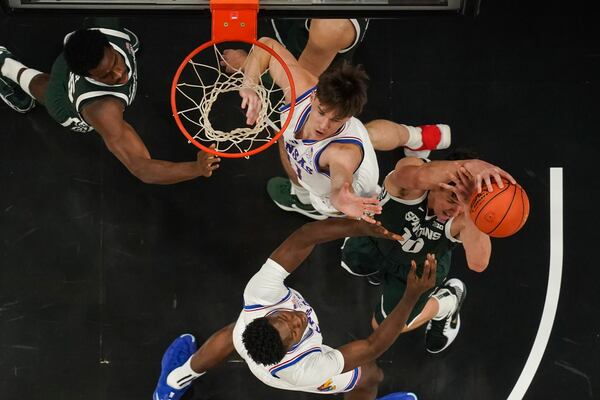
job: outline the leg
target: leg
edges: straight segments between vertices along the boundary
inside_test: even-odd
[[[36,96],[31,91],[31,83],[37,80],[35,90],[40,82],[44,88],[43,91],[36,90],[36,93],[41,95],[40,99],[43,99],[48,80],[48,75],[36,70],[27,67],[15,59],[11,52],[4,47],[0,46],[0,98],[6,102],[10,107],[19,112],[24,113],[30,110],[35,104],[33,100]],[[46,76],[40,80],[39,76]]]
[[[375,150],[386,151],[393,150],[397,148],[405,146],[409,140],[410,134],[408,128],[404,125],[398,124],[391,121],[381,119],[369,122],[365,125],[372,143]]]
[[[28,86],[29,92],[34,97],[36,101],[43,105],[45,104],[45,97],[48,85],[50,79],[50,75],[45,73],[41,73],[33,77]]]
[[[444,149],[450,146],[451,140],[450,126],[441,124],[433,125],[426,125],[415,127],[396,123],[386,120],[374,120],[365,125],[369,133],[370,138],[375,150],[386,151],[393,150],[400,147],[405,147],[405,153],[408,155],[426,158],[431,150],[435,150]],[[407,150],[413,151],[409,154]]]
[[[345,394],[344,399],[351,400],[372,400],[376,399],[379,384],[383,381],[384,375],[383,371],[379,368],[375,362],[371,362],[361,367],[361,377],[359,382],[355,388],[352,391]]]
[[[402,334],[413,330],[419,327],[433,319],[438,313],[440,307],[436,298],[430,297],[423,309],[419,314],[415,317],[402,329]],[[377,329],[379,325],[374,315],[371,322],[373,330]]]
[[[339,51],[350,47],[355,41],[357,33],[351,21],[347,19],[312,19],[310,23],[309,36],[308,41],[298,60],[300,65],[317,77],[321,75],[329,66]]]
[[[203,373],[212,368],[218,365],[226,359],[234,350],[233,340],[233,336],[232,336],[235,323],[229,325],[214,333],[198,350],[191,358],[190,362],[192,370],[198,374]]]
[[[161,363],[161,373],[152,400],[179,400],[189,388],[192,381],[200,376],[209,369],[214,367],[223,361],[234,349],[232,336],[235,323],[232,323],[213,334],[197,351],[194,337],[188,334],[182,335],[173,341],[165,353]]]

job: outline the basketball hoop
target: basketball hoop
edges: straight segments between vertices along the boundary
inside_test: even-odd
[[[248,157],[264,150],[276,142],[288,126],[292,118],[296,96],[294,84],[290,69],[282,58],[271,48],[256,40],[256,17],[258,9],[258,0],[211,0],[212,24],[212,39],[195,49],[183,60],[174,76],[171,88],[171,105],[174,118],[180,130],[189,141],[201,150],[226,158],[235,158]],[[234,42],[252,46],[247,54],[259,48],[269,53],[279,64],[285,72],[289,86],[280,89],[275,83],[264,84],[266,71],[257,84],[246,84],[243,65],[232,66],[223,55],[224,50],[220,49],[225,42]],[[229,92],[238,93],[240,89],[251,89],[257,94],[261,107],[256,124],[252,126],[245,125],[245,116],[240,126],[216,127],[216,119],[211,120],[211,113],[217,113],[214,106],[224,102]],[[240,107],[241,97],[234,97],[235,106],[231,103],[221,119],[234,124],[231,120],[242,115]],[[291,102],[285,121],[278,128],[281,112],[278,107],[284,103],[286,91],[288,91]]]

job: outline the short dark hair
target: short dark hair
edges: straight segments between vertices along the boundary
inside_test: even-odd
[[[255,362],[266,366],[274,364],[282,360],[287,351],[276,328],[271,325],[266,317],[262,317],[254,320],[246,326],[246,328],[242,335],[242,341],[249,355]]]
[[[453,150],[447,155],[446,160],[452,161],[459,160],[478,159],[480,157],[476,150],[470,147],[463,146],[457,148]]]
[[[361,65],[354,66],[345,61],[335,65],[326,71],[321,75],[317,84],[317,89],[316,94],[319,101],[327,108],[333,109],[336,113],[336,117],[341,118],[358,115],[362,110],[367,101],[368,76]]]
[[[70,70],[77,75],[85,76],[89,76],[89,71],[97,67],[104,56],[104,49],[110,46],[108,39],[103,33],[96,29],[81,29],[74,32],[67,40],[64,47],[64,58]]]

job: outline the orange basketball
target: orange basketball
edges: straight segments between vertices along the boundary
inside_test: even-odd
[[[504,188],[499,188],[495,182],[492,182],[493,192],[488,192],[485,184],[483,184],[482,193],[475,193],[471,199],[470,206],[470,217],[481,231],[492,237],[504,237],[511,236],[522,228],[528,218],[530,206],[527,194],[519,184],[512,184],[503,179],[504,184]]]

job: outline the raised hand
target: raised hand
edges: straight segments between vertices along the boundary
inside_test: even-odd
[[[456,174],[449,173],[449,179],[453,184],[453,185],[446,183],[440,183],[439,186],[454,193],[458,201],[463,207],[468,206],[472,195],[476,189],[476,182],[474,178],[464,167],[460,167]]]
[[[358,222],[361,224],[364,231],[364,235],[367,236],[377,237],[386,239],[399,241],[404,239],[401,235],[389,231],[382,225],[380,221],[375,221],[375,223],[369,223],[365,221]]]
[[[239,90],[239,94],[242,99],[241,108],[246,110],[246,125],[254,125],[256,122],[261,109],[261,103],[259,98],[255,91],[249,88],[243,88]]]
[[[437,261],[434,254],[428,253],[424,265],[422,276],[418,278],[416,271],[417,266],[414,260],[411,261],[411,267],[407,279],[407,284],[406,295],[410,295],[418,297],[435,286],[436,281]]]
[[[482,189],[482,182],[485,182],[488,191],[493,192],[492,182],[492,178],[495,180],[499,188],[503,188],[504,184],[501,179],[503,178],[507,179],[510,183],[516,184],[515,180],[509,173],[494,165],[481,160],[470,160],[464,164],[464,168],[474,177],[478,193],[481,193]]]
[[[370,223],[375,224],[376,220],[372,217],[376,214],[381,214],[382,207],[379,204],[379,200],[375,197],[367,198],[356,195],[351,189],[350,185],[347,181],[341,188],[334,204],[337,210],[343,213],[348,217],[360,219]]]
[[[197,154],[197,160],[196,162],[200,172],[200,176],[209,177],[213,174],[213,171],[219,168],[219,163],[221,160],[220,158],[211,153],[205,152],[200,150]],[[210,146],[212,149],[216,148],[214,144]]]

